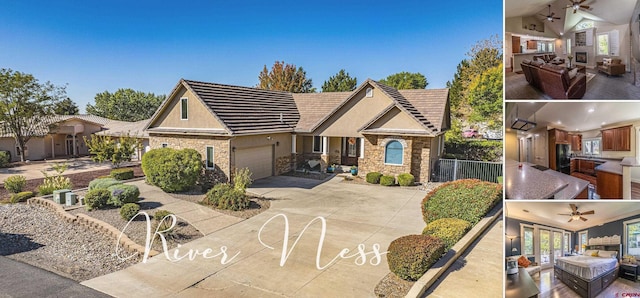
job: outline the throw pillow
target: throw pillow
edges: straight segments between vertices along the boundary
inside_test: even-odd
[[[531,264],[531,260],[530,262],[525,256],[521,256],[518,260],[518,266],[520,266],[526,268]]]
[[[592,253],[591,256],[594,257],[598,257],[598,251],[596,251]]]
[[[575,69],[570,70],[568,74],[569,74],[570,81],[571,80],[572,80],[576,77],[578,70],[578,68],[573,68]]]
[[[612,63],[612,59],[610,58],[603,58],[603,64],[604,66],[608,66]]]

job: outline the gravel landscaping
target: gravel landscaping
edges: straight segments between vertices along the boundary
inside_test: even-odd
[[[378,284],[374,290],[376,297],[397,298],[401,298],[406,296],[415,282],[408,281],[398,278],[394,273],[388,273]]]
[[[116,241],[108,236],[88,230],[85,227],[63,221],[51,211],[43,207],[23,204],[0,205],[0,255],[36,266],[80,282],[120,270],[139,262],[140,258],[136,257],[123,261],[114,256]]]

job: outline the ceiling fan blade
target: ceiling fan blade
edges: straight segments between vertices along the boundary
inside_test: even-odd
[[[590,210],[592,211],[581,212],[581,215],[586,215],[595,214],[595,211],[594,210]]]
[[[587,10],[591,10],[590,6],[584,5],[585,6],[581,5],[580,8],[583,9]]]
[[[580,219],[583,221],[587,221],[588,219],[584,217],[580,216]]]
[[[566,216],[570,216],[573,214],[557,214],[560,215]]]
[[[555,12],[553,12],[548,16],[553,17],[555,14]]]
[[[571,203],[572,204],[569,204],[572,210],[572,212],[576,212],[577,210],[577,206],[575,204]]]
[[[588,0],[582,0],[578,2],[577,3],[577,4],[581,4],[587,1]]]
[[[549,16],[542,14],[538,14],[541,16],[545,17],[545,18]]]
[[[567,221],[570,222],[574,221],[573,220],[573,218],[571,218]]]

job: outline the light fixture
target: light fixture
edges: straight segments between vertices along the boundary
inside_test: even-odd
[[[563,123],[559,120],[558,119],[557,124],[561,125]]]
[[[573,220],[577,220],[580,219],[580,215],[575,214],[571,216],[572,221]]]

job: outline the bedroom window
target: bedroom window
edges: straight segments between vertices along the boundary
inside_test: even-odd
[[[571,254],[572,250],[571,245],[571,234],[567,232],[564,232],[563,237],[563,252],[566,254]]]
[[[522,226],[522,234],[521,236],[523,240],[521,244],[521,250],[523,255],[529,256],[533,256],[534,254],[534,228],[531,226]]]
[[[322,151],[323,145],[322,140],[323,142],[323,138],[320,136],[314,136],[313,139],[313,153],[321,153]]]
[[[583,232],[579,232],[578,242],[579,246],[579,252],[582,253],[585,251],[586,247],[588,244],[588,231],[581,231]]]
[[[187,97],[183,97],[182,99],[181,97],[181,120],[187,120],[188,118],[188,99]]]
[[[640,219],[636,219],[632,220],[623,222],[624,230],[624,255],[632,255],[636,257],[636,258],[640,258]]]

